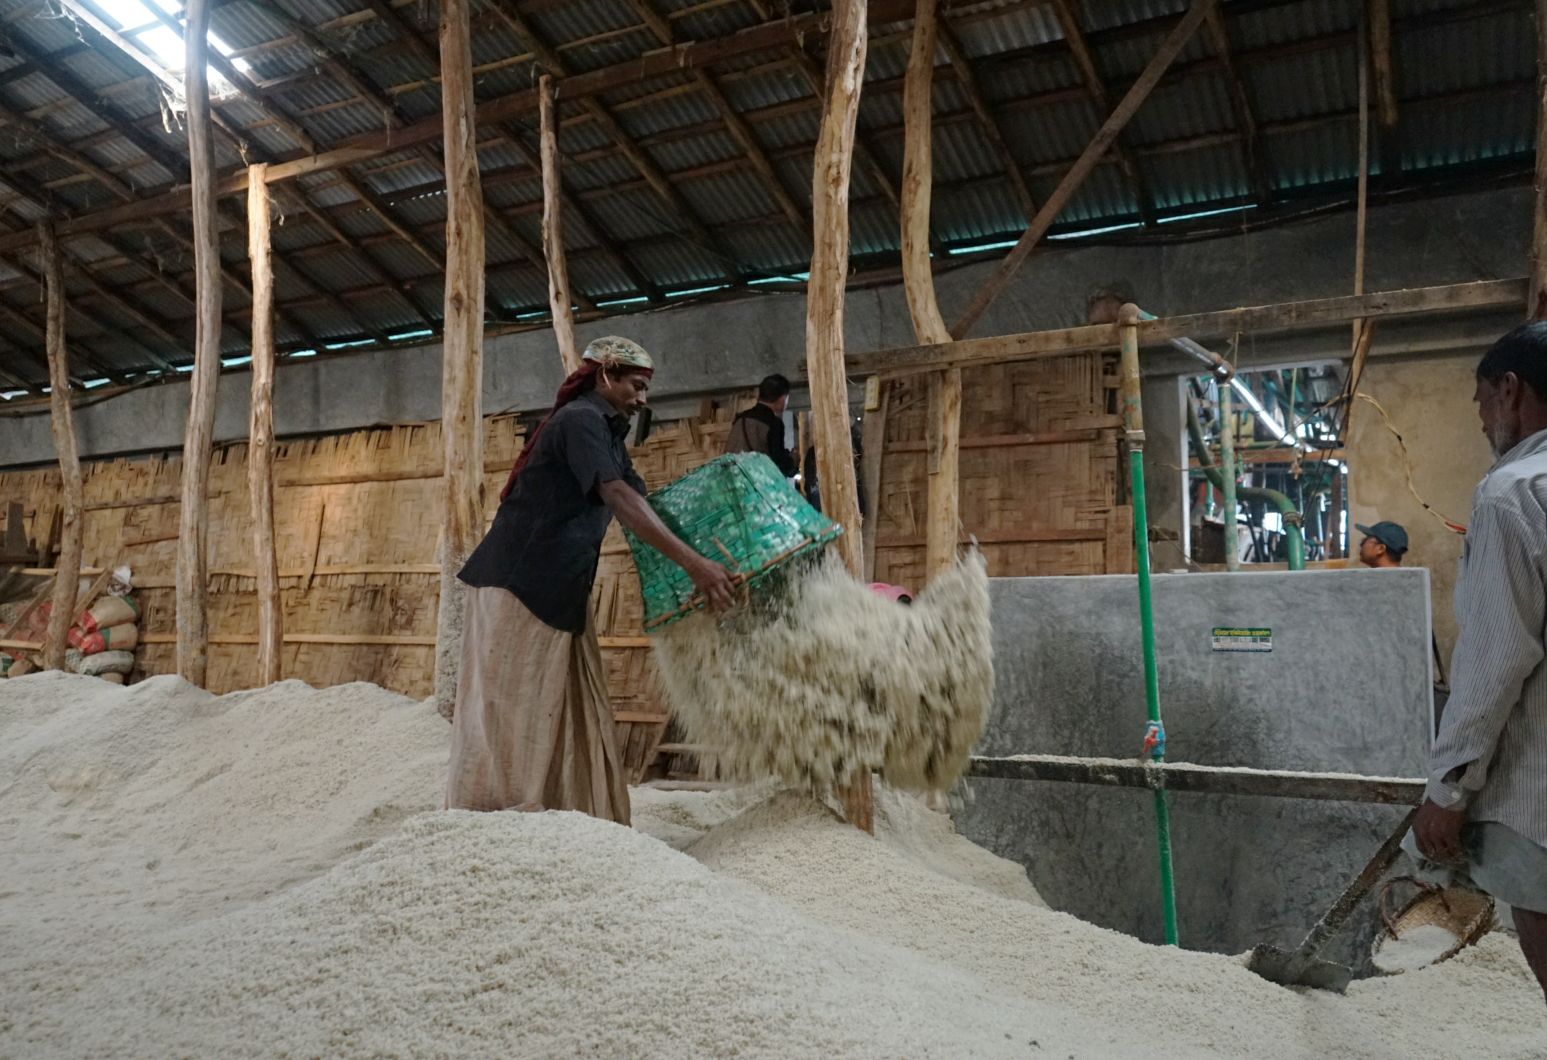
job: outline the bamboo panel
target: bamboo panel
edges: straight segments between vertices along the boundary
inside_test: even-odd
[[[1132,511],[1119,500],[1126,494],[1116,409],[1116,383],[1108,355],[1088,354],[965,370],[963,384],[963,434],[960,451],[960,516],[963,540],[978,538],[993,576],[1017,576],[1119,572],[1133,570]],[[879,494],[869,505],[876,522],[876,578],[917,588],[923,579],[928,467],[928,406],[923,378],[908,378],[895,382],[887,419]]]
[[[433,639],[438,595],[437,544],[441,437],[438,423],[405,425],[282,442],[275,448],[275,533],[286,635],[303,637]],[[174,671],[174,591],[181,467],[176,455],[95,461],[85,466],[85,567],[99,566],[119,554],[132,568],[142,608],[142,642],[132,680]],[[255,637],[257,604],[246,493],[246,445],[230,444],[216,449],[211,463],[209,544],[211,645],[206,685],[215,693],[248,687],[255,676],[251,644],[229,642]],[[593,601],[613,708],[630,720],[618,722],[617,740],[631,774],[639,776],[666,728],[667,710],[642,627],[642,604],[631,558],[616,526],[608,535]],[[431,693],[433,648],[427,643],[284,643],[281,673],[318,686],[365,680],[417,698]],[[735,411],[751,403],[749,396],[704,404],[696,419],[656,424],[648,441],[634,451],[635,465],[652,489],[666,484],[719,454]],[[26,536],[47,538],[61,490],[56,468],[0,473],[0,502],[20,501]],[[520,449],[522,434],[513,417],[493,417],[485,422],[484,508],[492,521],[497,496]]]

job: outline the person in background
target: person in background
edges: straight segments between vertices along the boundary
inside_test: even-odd
[[[804,455],[802,480],[806,498],[809,504],[818,511],[822,511],[820,484],[817,468],[816,449],[811,444]],[[857,419],[851,426],[851,445],[853,449],[859,510],[862,516],[868,515],[867,500],[862,470],[863,444],[861,425]]]
[[[1409,548],[1408,536],[1404,527],[1394,522],[1381,521],[1371,525],[1356,524],[1355,529],[1365,535],[1359,546],[1358,559],[1364,566],[1372,568],[1393,568],[1402,566],[1403,557]]]
[[[644,499],[645,488],[624,447],[631,417],[645,405],[654,363],[647,352],[628,339],[608,336],[586,346],[581,367],[563,381],[550,414],[527,440],[503,490],[493,524],[458,576],[469,587],[453,722],[446,808],[477,810],[574,810],[627,825],[631,819],[627,781],[616,746],[601,657],[589,603],[603,539],[612,517],[683,568],[717,611],[734,603],[730,574],[718,563],[699,555],[670,531]]]
[[[1517,327],[1488,350],[1477,367],[1475,401],[1496,461],[1475,491],[1454,597],[1459,636],[1452,659],[1450,695],[1432,751],[1426,792],[1405,847],[1462,872],[1479,887],[1511,906],[1522,952],[1547,996],[1547,671],[1544,627],[1547,623],[1547,322],[1538,321]]]
[[[759,383],[757,403],[736,416],[727,437],[724,451],[728,453],[757,452],[769,456],[787,479],[796,475],[796,461],[785,442],[785,427],[783,416],[791,389],[790,381],[784,375],[774,374],[766,377]]]

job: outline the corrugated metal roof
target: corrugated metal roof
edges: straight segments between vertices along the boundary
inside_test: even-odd
[[[1529,0],[1480,5],[1473,0],[1395,0],[1395,68],[1407,178],[1473,163],[1528,158],[1534,146],[1534,41]],[[1357,4],[1342,0],[1227,0],[1223,8],[1236,62],[1261,132],[1257,150],[1274,185],[1289,191],[1340,186],[1354,174]],[[789,222],[693,73],[677,71],[615,85],[599,98],[640,151],[675,183],[677,195],[747,269],[796,271],[809,253],[809,233]],[[639,270],[661,288],[709,286],[724,279],[716,251],[680,236],[687,226],[560,83],[568,243],[576,287],[602,297],[627,295],[634,284],[600,242],[622,245]],[[30,48],[50,57],[44,68],[6,82],[15,62],[0,57],[0,104],[32,114],[48,132],[138,189],[159,191],[183,176],[152,163],[89,108],[108,99],[173,159],[187,156],[182,127],[165,128],[157,83],[129,59],[82,47],[68,19],[41,17],[37,0],[0,0],[0,20]],[[1101,122],[1049,7],[1004,0],[958,7],[947,16],[993,109],[993,119],[1040,201]],[[313,287],[282,267],[280,293],[303,299],[290,314],[320,337],[357,334],[361,317],[379,328],[420,325],[399,294],[372,290],[379,274],[429,278],[416,297],[439,313],[438,279],[428,263],[331,173],[316,173],[293,184],[379,265],[336,243],[280,192],[276,208],[297,212],[275,243],[313,283],[351,294],[351,313],[308,297]],[[1241,200],[1250,186],[1228,85],[1206,34],[1199,34],[1124,132],[1159,211],[1173,214]],[[259,3],[220,4],[212,28],[246,58],[273,98],[323,146],[385,130],[389,121]],[[1025,223],[998,155],[942,53],[934,88],[935,231],[951,245],[1016,236]],[[781,45],[719,61],[709,71],[771,159],[781,186],[805,210],[819,113],[805,75]],[[434,68],[359,0],[263,0],[303,20],[409,121],[436,119],[441,101]],[[484,128],[480,157],[487,202],[515,232],[493,224],[486,233],[492,307],[505,314],[545,304],[544,280],[520,244],[540,245],[540,183],[522,152]],[[575,0],[533,6],[526,19],[572,73],[617,66],[660,45],[629,0]],[[1107,0],[1075,5],[1110,97],[1120,96],[1186,6],[1187,0]],[[186,302],[143,276],[150,266],[190,283],[188,251],[150,226],[124,225],[111,235],[145,264],[116,263],[121,252],[92,236],[72,248],[107,283],[181,330],[189,322]],[[858,127],[893,181],[901,170],[901,81],[910,42],[905,21],[874,29]],[[445,203],[439,167],[410,150],[352,164],[352,173],[382,199],[395,220],[438,248]],[[118,202],[110,191],[25,135],[0,132],[0,158],[55,208],[78,214]],[[505,20],[483,9],[473,40],[480,101],[529,92],[536,72]],[[877,261],[896,251],[898,218],[865,166],[856,162],[852,182],[851,253]],[[1115,164],[1103,163],[1057,219],[1056,228],[1095,227],[1136,216],[1135,191]],[[655,0],[678,42],[723,36],[755,24],[750,4]],[[302,148],[255,104],[235,96],[216,103],[262,157],[297,158]],[[435,48],[433,10],[417,3],[397,10]],[[46,73],[50,65],[78,78],[92,98],[70,101]],[[225,261],[238,272],[246,265],[239,226],[225,233]],[[224,168],[243,161],[225,135],[216,135],[217,158]],[[43,217],[40,204],[10,195],[13,218]],[[534,109],[514,118],[528,145],[536,145]],[[142,353],[125,341],[112,352],[129,368]],[[80,334],[111,345],[115,336],[86,322]],[[128,326],[108,306],[90,310],[111,327]],[[239,316],[244,298],[228,290],[228,304]],[[241,342],[241,327],[227,327],[226,342]],[[819,67],[823,47],[806,41]]]

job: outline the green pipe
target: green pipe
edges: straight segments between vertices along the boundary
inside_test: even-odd
[[[1154,762],[1164,761],[1164,727],[1161,720],[1151,584],[1151,572],[1143,452],[1144,441],[1136,323],[1140,316],[1136,306],[1124,305],[1120,317],[1122,408],[1128,447],[1134,511],[1134,533],[1147,717],[1145,748]],[[1177,916],[1168,806],[1164,788],[1153,791],[1162,904],[1164,938],[1167,945],[1178,945]]]
[[[1147,511],[1142,448],[1131,448],[1129,457],[1134,506],[1135,539],[1147,716],[1153,731],[1162,732],[1159,701],[1158,670],[1151,591],[1151,574],[1147,526]],[[1166,944],[1178,945],[1178,932],[1168,807],[1165,790],[1157,788],[1153,793],[1160,872],[1164,934]],[[1150,757],[1157,762],[1164,761],[1164,736],[1150,749]]]
[[[1292,500],[1278,491],[1259,487],[1241,486],[1235,491],[1240,499],[1257,500],[1272,505],[1284,518],[1288,564],[1289,570],[1303,570],[1305,565],[1305,546],[1300,512]],[[1226,480],[1220,469],[1214,465],[1209,448],[1204,439],[1195,406],[1189,395],[1187,416],[1189,435],[1201,468],[1213,486],[1222,493],[1226,493]]]
[[[1235,453],[1236,424],[1233,407],[1233,392],[1229,385],[1218,387],[1220,431],[1220,469],[1223,482],[1225,565],[1227,571],[1237,571],[1240,565],[1239,552],[1237,481],[1238,474]]]

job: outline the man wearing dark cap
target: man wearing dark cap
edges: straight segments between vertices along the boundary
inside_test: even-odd
[[[1404,527],[1394,522],[1381,521],[1371,525],[1356,524],[1355,529],[1365,535],[1360,545],[1358,556],[1361,563],[1370,568],[1393,568],[1401,566],[1403,557],[1409,547],[1408,536]]]

